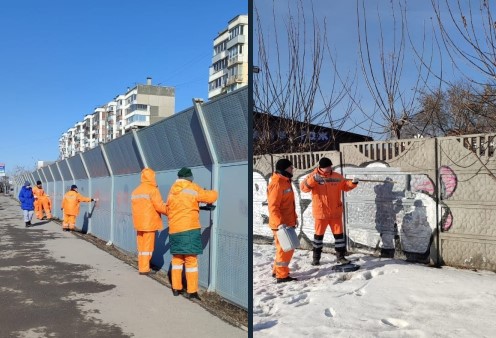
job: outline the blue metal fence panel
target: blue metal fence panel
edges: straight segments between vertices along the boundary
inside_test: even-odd
[[[220,98],[204,104],[202,107],[206,120],[214,145],[220,163],[226,163],[244,161],[248,160],[248,90],[247,87],[231,93]]]
[[[108,241],[110,240],[111,232],[111,202],[113,197],[111,194],[112,183],[110,177],[99,177],[91,179],[91,190],[93,197],[99,198],[95,205],[95,207],[91,215],[91,220],[88,232],[103,240]]]
[[[133,174],[135,175],[116,176],[114,183],[114,195],[113,197],[115,202],[114,207],[114,231],[113,244],[126,251],[135,254],[137,250],[136,243],[136,232],[134,228],[131,211],[131,193],[140,183],[140,174]]]
[[[60,210],[61,206],[62,199],[65,192],[64,189],[64,185],[63,181],[59,180],[61,181],[55,181],[54,184],[54,192],[53,190],[51,201],[52,199],[52,216],[61,219],[63,218],[62,211]]]
[[[73,175],[75,180],[87,179],[88,177],[80,156],[78,155],[77,155],[67,159],[71,168]]]
[[[55,163],[48,166],[51,170],[52,175],[53,174],[54,181],[62,181],[62,177],[61,176],[58,168],[56,164]]]
[[[145,167],[140,156],[136,141],[133,134],[129,133],[122,136],[104,145],[104,148],[114,175],[121,175],[139,173]]]
[[[69,168],[67,160],[62,161],[58,162],[59,167],[62,178],[65,181],[72,181],[73,179],[72,175]],[[70,188],[70,183],[69,186]]]
[[[216,272],[217,286],[217,292],[225,298],[246,308],[248,307],[248,239],[248,232],[249,228],[248,219],[249,206],[248,195],[248,162],[242,162],[228,166],[221,166],[219,170],[219,176],[222,177],[219,188],[219,197],[217,202],[218,214],[218,221],[217,228],[213,230],[218,232],[217,252],[218,268]]]
[[[44,174],[46,178],[46,181],[49,182],[53,182],[53,177],[48,167],[49,166],[45,167],[41,168],[41,169]]]
[[[190,167],[208,165],[212,163],[201,127],[198,118],[193,109],[189,109],[141,130],[137,134],[139,138],[143,152],[147,162],[148,166],[156,171],[161,171],[179,168],[186,166]]]
[[[91,178],[101,177],[105,177],[110,176],[110,173],[104,158],[101,147],[96,147],[83,153],[82,156],[87,166],[89,174]]]

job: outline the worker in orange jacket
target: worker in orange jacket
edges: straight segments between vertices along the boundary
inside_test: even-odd
[[[346,248],[346,239],[344,234],[342,221],[343,207],[341,196],[343,191],[349,191],[357,187],[358,179],[346,180],[342,175],[332,170],[332,161],[324,156],[319,162],[319,166],[300,183],[300,189],[304,192],[312,192],[312,210],[315,223],[315,231],[313,244],[313,258],[312,265],[320,265],[320,260],[322,251],[324,234],[328,225],[330,227],[335,240],[335,248],[338,264],[347,264],[350,262],[345,258]]]
[[[193,182],[193,177],[191,169],[184,167],[178,171],[178,178],[171,187],[167,200],[169,233],[171,246],[170,251],[173,256],[171,264],[172,268],[171,274],[173,294],[177,296],[183,292],[182,278],[183,264],[185,267],[185,272],[187,284],[186,297],[199,299],[198,292],[198,262],[197,255],[202,254],[203,250],[201,238],[201,227],[199,217],[199,203],[204,203],[211,204],[217,200],[219,194],[214,190],[206,190]]]
[[[289,265],[295,250],[284,252],[280,245],[277,234],[278,227],[284,224],[289,227],[295,227],[297,224],[297,217],[295,209],[295,198],[291,183],[294,168],[291,162],[287,159],[279,159],[276,164],[276,169],[271,178],[268,187],[268,198],[269,226],[273,232],[276,249],[275,260],[273,268],[273,275],[278,283],[294,281],[297,279],[290,276]]]
[[[70,191],[65,194],[62,201],[61,210],[63,210],[63,231],[73,231],[75,228],[76,218],[79,214],[80,206],[80,202],[92,202],[96,201],[95,199],[83,196],[78,191],[78,187],[75,185],[71,185]]]
[[[137,188],[133,190],[131,197],[131,204],[134,228],[137,232],[138,269],[140,275],[146,275],[156,271],[150,270],[150,263],[154,249],[155,241],[155,232],[163,229],[163,224],[161,214],[167,215],[167,206],[163,200],[159,189],[157,185],[155,172],[149,168],[144,168],[141,173],[141,183]]]
[[[36,216],[39,220],[46,219],[52,219],[51,210],[51,202],[48,195],[46,195],[42,186],[42,182],[38,180],[35,187],[32,189],[35,199],[34,205],[35,209]],[[43,216],[43,212],[45,212],[45,217]]]

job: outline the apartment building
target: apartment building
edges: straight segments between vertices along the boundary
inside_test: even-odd
[[[142,128],[159,121],[173,114],[175,107],[175,87],[158,86],[152,85],[152,78],[147,78],[146,84],[137,84],[134,88],[129,88],[125,93],[115,96],[113,100],[102,106],[95,108],[92,114],[87,114],[82,121],[79,122],[62,134],[59,140],[59,159],[64,159],[75,155],[80,152],[96,147],[98,144],[110,141],[136,128]]]
[[[238,15],[229,21],[227,28],[218,34],[213,43],[213,51],[212,64],[209,70],[209,83],[208,98],[211,99],[221,94],[228,93],[248,84],[248,40],[249,33],[248,26],[248,15]]]

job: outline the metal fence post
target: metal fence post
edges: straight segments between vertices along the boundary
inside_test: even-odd
[[[211,133],[210,132],[201,105],[204,101],[200,99],[193,99],[194,106],[199,118],[201,127],[204,134],[208,149],[213,162],[212,167],[212,188],[217,191],[219,191],[219,161],[214,146]],[[217,264],[218,240],[218,208],[216,208],[211,212],[212,220],[212,228],[210,241],[211,243],[211,249],[210,258],[211,262],[210,267],[210,275],[208,291],[215,291],[217,287],[217,270],[218,262]]]
[[[107,155],[103,144],[99,145],[102,151],[102,154],[107,165],[110,174],[111,180],[111,190],[110,197],[111,195],[110,204],[110,239],[108,243],[106,244],[113,243],[114,239],[114,203],[115,205],[114,191],[115,187],[114,186],[114,176],[110,161],[109,160]]]

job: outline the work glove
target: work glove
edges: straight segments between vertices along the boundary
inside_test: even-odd
[[[352,181],[353,184],[358,184],[359,180],[357,177],[354,177]]]
[[[213,211],[216,207],[215,205],[211,204],[207,204],[203,206],[200,206],[199,208],[200,210]]]
[[[314,179],[318,184],[323,185],[325,183],[323,178],[322,178],[318,173],[314,175]]]

